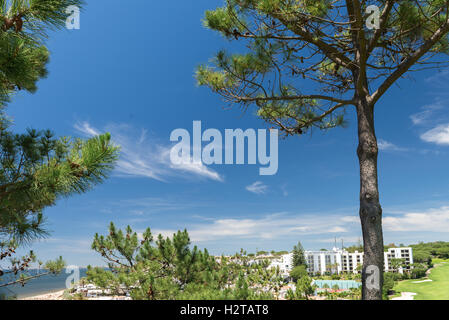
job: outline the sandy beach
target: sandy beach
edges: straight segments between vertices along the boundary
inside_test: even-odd
[[[32,296],[23,298],[18,298],[18,300],[63,300],[63,294],[65,290],[62,290],[58,291],[49,293]]]

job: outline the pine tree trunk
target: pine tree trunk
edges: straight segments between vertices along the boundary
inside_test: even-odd
[[[378,181],[377,168],[378,148],[374,125],[374,106],[368,104],[367,99],[361,98],[357,101],[358,131],[359,143],[357,151],[360,167],[360,216],[362,228],[364,247],[364,260],[362,272],[362,300],[381,300],[382,296],[384,257],[383,237],[382,228],[382,210],[379,200]]]

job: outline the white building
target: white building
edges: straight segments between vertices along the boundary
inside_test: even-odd
[[[272,260],[271,265],[270,263],[269,268],[279,268],[281,273],[285,275],[288,275],[291,270],[293,266],[293,253],[289,253],[281,256],[277,259]]]
[[[392,259],[402,259],[404,267],[399,268],[398,272],[403,273],[404,269],[406,270],[410,270],[411,266],[414,262],[413,261],[413,253],[412,248],[408,247],[404,248],[405,247],[401,247],[399,248],[391,248],[386,252],[384,254],[385,271],[393,271],[393,269],[391,263]]]
[[[334,273],[340,273],[342,270],[343,251],[342,251],[334,247],[332,251],[305,251],[304,255],[307,265],[307,271],[312,274],[316,274],[318,273],[323,274],[327,272]]]
[[[333,248],[332,251],[304,251],[304,254],[307,265],[307,271],[311,274],[339,273],[344,272],[349,272],[356,273],[360,272],[363,262],[363,253],[356,251],[352,253],[337,248]],[[391,263],[392,259],[401,259],[405,267],[406,268],[399,268],[398,272],[403,273],[404,269],[409,270],[413,260],[412,248],[408,247],[404,247],[400,248],[391,248],[386,252],[384,254],[384,271],[394,271]],[[282,274],[287,274],[291,271],[293,264],[293,253],[282,255],[279,259],[273,260],[269,267],[279,267]]]
[[[344,251],[341,251],[341,267],[339,268],[339,272],[349,272],[356,273],[360,272],[361,268],[363,264],[363,253],[356,251],[354,253],[350,253],[346,251],[342,250]]]

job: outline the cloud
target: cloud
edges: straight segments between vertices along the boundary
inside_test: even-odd
[[[430,110],[427,110],[414,114],[411,115],[410,118],[411,119],[413,124],[415,125],[419,125],[424,123],[427,119],[429,119],[433,112]]]
[[[163,198],[153,197],[146,197],[142,198],[135,198],[111,201],[110,203],[102,203],[104,213],[110,215],[119,214],[121,221],[125,224],[130,224],[138,222],[143,222],[152,221],[154,214],[159,214],[161,213],[166,214],[170,212],[180,212],[184,213],[187,211],[193,211],[199,208],[210,207],[214,206],[213,202],[209,203],[202,200],[201,202],[197,202],[189,200],[183,200],[178,197]],[[129,215],[123,215],[127,213]]]
[[[83,134],[87,136],[95,136],[101,134],[101,133],[94,128],[90,126],[91,125],[87,122],[79,122],[74,125],[74,127],[75,129]]]
[[[209,179],[217,181],[222,181],[225,179],[217,172],[199,162],[193,161],[174,165],[170,160],[170,155],[171,145],[165,145],[147,137],[147,132],[144,128],[138,132],[131,126],[124,124],[119,125],[115,124],[108,125],[103,131],[95,128],[85,121],[77,123],[73,126],[77,131],[86,136],[92,136],[100,134],[102,132],[110,132],[114,143],[121,147],[121,151],[120,158],[117,163],[115,171],[117,175],[124,176],[141,177],[154,179],[165,182],[168,177],[200,178]]]
[[[345,243],[353,243],[362,239],[360,233],[360,220],[358,215],[332,214],[321,213],[317,214],[310,214],[298,216],[287,213],[268,214],[257,218],[218,218],[198,223],[186,225],[192,242],[203,243],[221,241],[245,240],[247,243],[251,240],[261,243],[272,243],[294,238],[314,242],[333,243],[336,235],[339,240],[344,239]],[[416,232],[449,233],[449,205],[439,208],[413,212],[396,212],[392,214],[385,214],[383,220],[384,231],[389,232],[389,242],[396,236],[390,232]],[[161,233],[165,236],[170,236],[175,233],[175,229],[152,229],[155,234]],[[184,225],[179,229],[184,229]]]
[[[424,133],[419,137],[424,141],[437,144],[440,145],[449,145],[449,124],[443,124],[445,125],[440,125]]]
[[[446,87],[449,74],[449,68],[444,68],[446,69],[439,70],[431,76],[425,79],[425,81],[432,84],[433,86],[438,87]]]
[[[350,223],[356,223],[360,222],[360,218],[357,216],[344,216],[339,219],[343,222]]]
[[[397,151],[395,152],[408,151],[406,150],[408,149],[399,147],[392,143],[382,139],[379,139],[378,144],[379,150],[384,151]]]
[[[429,122],[434,117],[437,112],[444,109],[445,107],[445,101],[444,101],[439,98],[433,103],[425,106],[421,108],[423,111],[413,114],[409,117],[414,125],[423,125]]]
[[[252,184],[247,186],[246,185],[246,190],[253,193],[258,194],[263,194],[267,192],[268,188],[268,186],[264,184],[260,181],[257,181]]]
[[[275,242],[277,240],[283,241],[292,238],[308,240],[308,241],[333,243],[336,235],[338,239],[343,238],[345,242],[357,242],[360,238],[360,221],[358,216],[352,215],[324,214],[305,215],[297,216],[285,213],[267,215],[257,218],[220,218],[189,225],[187,227],[192,242],[203,243],[216,241],[253,240],[261,243],[265,241]],[[383,219],[384,230],[388,232],[449,232],[449,206],[436,209],[430,209],[419,212],[396,213],[392,215],[385,215]],[[156,234],[160,233],[166,236],[172,236],[176,229],[155,229],[151,229]],[[184,229],[184,225],[179,229]]]
[[[420,134],[420,139],[425,142],[432,143],[438,145],[449,145],[449,115],[448,111],[449,107],[449,93],[448,88],[449,72],[449,68],[445,68],[435,73],[430,77],[428,77],[425,81],[431,84],[431,88],[436,89],[433,102],[422,107],[422,111],[411,115],[410,117],[414,125],[418,125],[422,127],[425,132]],[[426,154],[431,152],[440,153],[432,150],[422,150],[421,153]]]
[[[326,217],[321,215],[297,216],[292,216],[284,214],[273,214],[258,218],[231,218],[217,219],[201,224],[193,225],[187,228],[192,242],[203,242],[230,239],[247,239],[272,240],[290,236],[299,237],[309,235],[320,235],[342,233],[347,233],[349,229],[358,227],[357,223],[353,223],[351,218],[346,216],[330,216]],[[172,235],[176,230],[157,229],[153,230],[155,234],[161,233],[165,235]]]
[[[287,197],[289,194],[287,189],[287,185],[285,184],[281,186],[282,193],[284,197]]]
[[[411,115],[410,117],[414,125],[418,125],[426,129],[426,131],[420,135],[420,139],[425,142],[432,143],[439,145],[449,145],[449,119],[447,115],[447,110],[446,105],[448,101],[438,98],[435,103],[423,107],[424,111]],[[421,153],[425,154],[432,151],[426,150],[420,150]]]
[[[212,170],[204,165],[200,161],[196,162],[191,159],[191,161],[186,163],[176,164],[174,164],[170,162],[170,168],[190,173],[207,178],[218,181],[223,181],[223,177],[215,171]],[[166,150],[167,153],[166,156],[169,160],[169,155],[170,149]]]
[[[334,226],[336,227],[332,227],[329,231],[329,232],[334,233],[344,233],[349,231],[346,228],[338,226]]]
[[[388,216],[383,219],[383,224],[386,231],[416,232],[420,231],[429,232],[442,232],[446,233],[449,232],[449,206],[444,206],[436,209],[429,209],[422,212],[415,212],[405,213],[401,215]]]
[[[92,240],[84,239],[75,239],[53,238],[49,238],[41,241],[41,243],[46,244],[52,244],[52,250],[57,251],[63,253],[76,253],[85,254],[93,252],[91,248]]]

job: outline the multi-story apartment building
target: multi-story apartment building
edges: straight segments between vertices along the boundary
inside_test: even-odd
[[[269,267],[269,268],[273,267],[274,268],[278,267],[279,268],[281,273],[287,275],[288,275],[291,270],[293,266],[293,253],[289,253],[281,256],[277,259],[273,260],[272,261]]]
[[[327,272],[336,273],[341,272],[341,262],[342,260],[340,252],[335,248],[331,251],[305,251],[304,254],[307,265],[308,272],[314,274],[319,273],[323,274]]]
[[[317,274],[334,273],[349,272],[356,273],[360,272],[363,261],[363,253],[356,251],[352,253],[334,247],[332,251],[305,251],[304,254],[307,265],[307,269],[310,274]],[[412,248],[408,247],[404,247],[400,248],[391,248],[386,252],[384,254],[384,271],[394,271],[395,265],[393,259],[400,259],[405,268],[400,267],[397,271],[401,273],[410,269],[410,265],[413,264],[413,259]],[[288,274],[293,265],[293,254],[289,253],[273,261],[270,265],[270,267],[279,267],[280,271],[285,274]]]
[[[347,272],[358,273],[361,269],[362,264],[363,266],[363,253],[356,251],[352,253],[342,250],[341,252],[340,250],[341,260],[341,266],[339,272]]]
[[[410,270],[411,266],[412,263],[413,265],[413,255],[412,248],[406,247],[408,248],[401,247],[399,248],[391,248],[386,252],[384,254],[385,271],[393,271],[393,270],[395,266],[391,264],[393,259],[401,259],[403,263],[403,267],[400,267],[399,270],[400,273],[403,273],[404,270]]]

